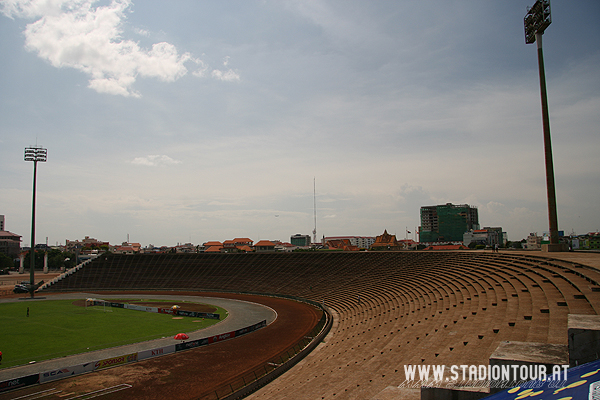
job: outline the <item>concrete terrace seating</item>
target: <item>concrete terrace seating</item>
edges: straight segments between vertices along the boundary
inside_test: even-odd
[[[485,365],[499,343],[507,340],[567,344],[567,314],[597,314],[600,310],[600,271],[583,265],[537,256],[508,253],[473,252],[313,252],[299,253],[118,255],[102,256],[44,290],[50,291],[113,290],[146,289],[249,292],[296,296],[324,303],[334,312],[334,327],[323,343],[305,359],[278,379],[253,394],[250,398],[372,398],[389,386],[397,386],[404,381],[404,364]]]

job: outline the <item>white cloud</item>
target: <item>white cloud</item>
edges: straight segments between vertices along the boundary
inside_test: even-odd
[[[209,68],[209,66],[199,59],[194,59],[193,61],[199,66],[197,70],[192,72],[193,75],[199,77],[205,77],[207,72]]]
[[[89,88],[93,89],[100,93],[104,93],[116,95],[139,97],[142,96],[137,92],[133,91],[129,86],[136,80],[132,77],[121,77],[117,79],[110,78],[106,78],[94,79],[89,81]]]
[[[170,157],[166,155],[149,155],[145,157],[137,157],[130,162],[135,165],[152,166],[167,165],[180,164],[182,161],[175,160]]]
[[[202,68],[193,74],[200,77],[205,76],[206,65],[187,52],[180,54],[174,45],[164,42],[153,44],[151,49],[140,48],[137,42],[122,38],[122,26],[125,19],[125,12],[131,4],[131,0],[112,0],[108,6],[94,6],[95,0],[13,0],[3,4],[2,11],[7,17],[38,18],[35,22],[28,24],[25,31],[26,47],[58,68],[69,67],[82,71],[90,76],[89,87],[98,92],[126,96],[141,97],[132,87],[138,77],[153,77],[165,82],[172,82],[187,74],[186,62],[193,61]],[[239,80],[239,75],[232,70],[224,71],[214,70],[211,77],[224,81]],[[149,31],[133,28],[136,33],[147,36]]]
[[[11,18],[15,17],[30,18],[38,17],[42,15],[54,15],[60,12],[61,9],[65,4],[73,2],[70,0],[52,0],[46,1],[24,0],[4,0],[1,5],[2,7],[2,13]]]
[[[216,69],[212,71],[212,77],[219,80],[232,82],[233,81],[239,81],[240,77],[238,73],[237,73],[231,69],[230,69],[226,71],[216,70]]]
[[[147,30],[140,28],[135,28],[133,29],[135,33],[141,36],[148,37],[150,37],[151,33]]]

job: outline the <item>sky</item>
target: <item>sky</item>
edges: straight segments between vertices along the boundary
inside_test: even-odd
[[[536,45],[525,45],[523,18],[534,1],[430,0],[419,1],[309,0],[172,1],[0,0],[0,212],[6,219],[5,229],[23,236],[23,247],[30,244],[33,164],[23,160],[24,147],[39,145],[48,149],[48,160],[37,167],[36,242],[54,245],[88,236],[115,244],[127,241],[160,246],[244,237],[287,241],[296,233],[312,235],[316,199],[317,236],[376,236],[386,230],[400,238],[414,238],[422,206],[450,203],[478,206],[480,226],[501,226],[513,242],[548,230],[548,220],[539,78]],[[552,1],[552,23],[542,36],[555,172],[559,230],[580,234],[600,230],[600,158],[600,3],[596,0]]]

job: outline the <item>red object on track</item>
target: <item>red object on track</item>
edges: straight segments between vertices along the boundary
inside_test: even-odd
[[[175,338],[173,339],[180,340],[185,340],[189,338],[189,336],[187,334],[183,333],[179,333],[173,337]]]

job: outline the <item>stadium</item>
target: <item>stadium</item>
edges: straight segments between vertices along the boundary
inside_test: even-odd
[[[238,299],[268,306],[277,312],[276,322],[243,336],[198,348],[1,394],[0,399],[34,398],[45,390],[44,398],[89,398],[92,386],[119,387],[123,390],[97,394],[106,399],[130,398],[217,399],[227,398],[274,399],[374,399],[483,398],[495,392],[489,380],[465,383],[417,376],[407,383],[407,366],[489,366],[504,362],[576,366],[598,359],[598,340],[579,345],[573,335],[584,320],[587,331],[598,332],[600,304],[600,255],[592,253],[567,253],[455,251],[390,251],[386,252],[334,252],[218,254],[104,255],[40,288],[37,295],[49,298],[60,293],[95,293],[99,296],[114,294],[148,293],[175,296],[204,296]],[[565,398],[580,398],[568,394],[578,388],[571,385],[559,393]],[[77,394],[78,387],[86,387],[87,393]],[[522,397],[535,392],[521,392]]]

